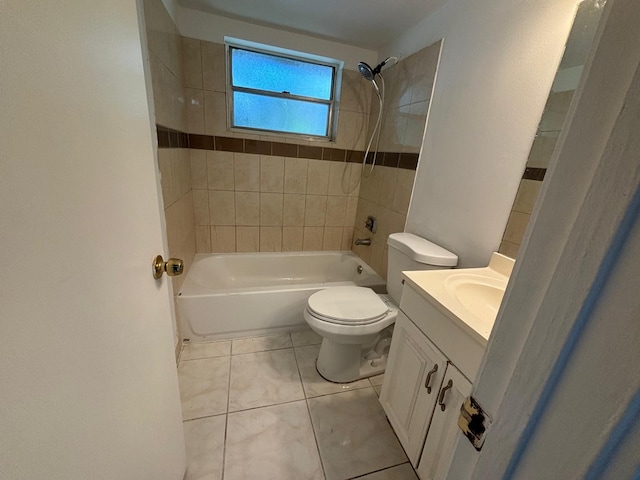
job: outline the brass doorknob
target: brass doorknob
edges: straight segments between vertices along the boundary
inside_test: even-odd
[[[184,270],[184,264],[183,260],[174,258],[170,258],[165,262],[161,255],[157,255],[154,259],[152,263],[152,267],[153,277],[156,279],[160,279],[163,273],[166,272],[170,276],[174,276],[181,275]]]

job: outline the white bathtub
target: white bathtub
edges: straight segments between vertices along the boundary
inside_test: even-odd
[[[197,254],[181,288],[178,298],[178,308],[182,329],[182,336],[193,341],[200,341],[298,330],[306,325],[303,317],[303,313],[308,297],[315,292],[331,286],[348,285],[368,286],[380,294],[385,292],[385,280],[352,252],[292,252],[288,253],[267,253]]]

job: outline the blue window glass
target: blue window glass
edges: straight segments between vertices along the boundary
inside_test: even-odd
[[[335,84],[336,66],[318,63],[301,59],[231,46],[229,50],[231,67],[232,109],[231,119],[233,127],[331,138]]]
[[[318,136],[328,136],[327,130],[329,111],[329,106],[325,104],[291,99],[266,96],[242,92],[234,92],[234,120],[235,126],[240,127]]]

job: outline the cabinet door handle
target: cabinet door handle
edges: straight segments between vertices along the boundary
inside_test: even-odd
[[[445,387],[442,388],[438,401],[442,411],[445,411],[446,407],[445,403],[444,402],[444,397],[447,390],[451,389],[453,385],[453,381],[450,379]]]
[[[430,385],[431,379],[434,374],[438,371],[438,364],[435,364],[432,370],[428,373],[426,378],[425,385],[427,391],[427,395],[431,393],[432,388]]]

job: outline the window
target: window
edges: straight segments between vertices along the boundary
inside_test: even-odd
[[[227,40],[229,64],[229,89],[230,127],[307,136],[333,140],[335,136],[337,93],[342,67],[342,62],[294,52],[239,41],[231,42]]]

